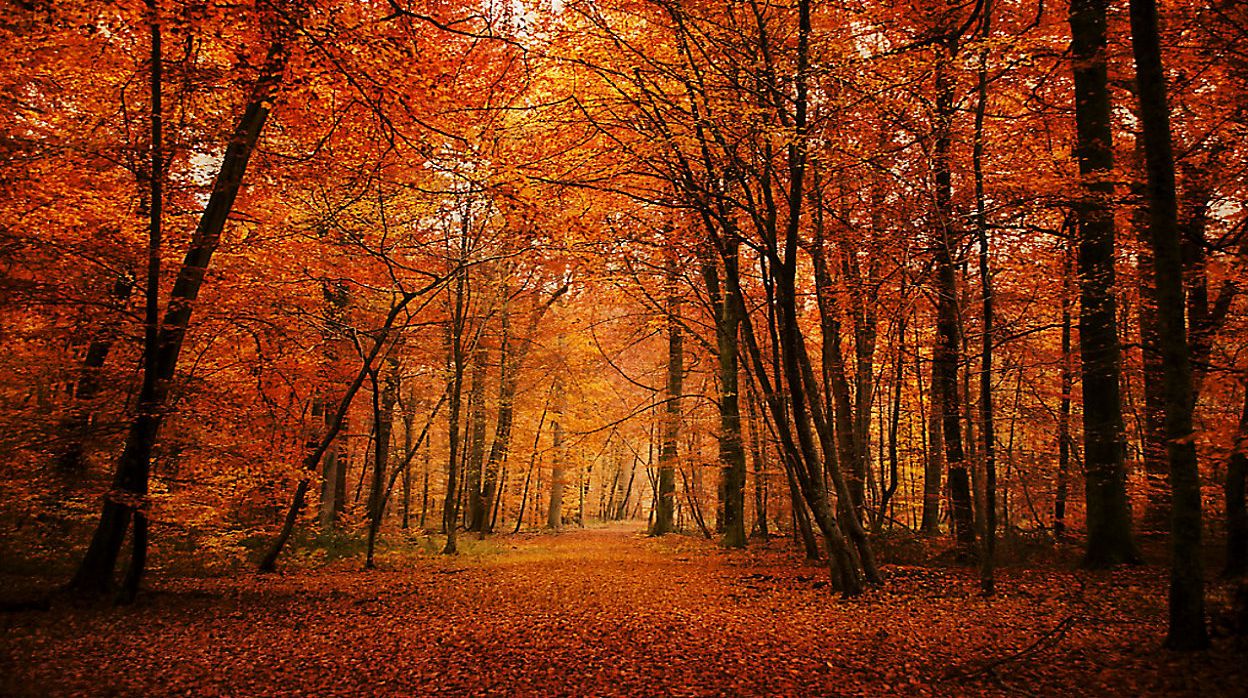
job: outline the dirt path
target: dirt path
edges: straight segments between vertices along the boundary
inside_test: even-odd
[[[800,567],[778,549],[729,553],[685,536],[650,539],[619,527],[549,535],[499,538],[499,552],[448,559],[427,555],[367,573],[346,565],[265,578],[154,581],[156,592],[134,609],[57,609],[0,616],[0,693],[22,695],[456,695],[469,694],[590,695],[1078,694],[1095,695],[1189,691],[1215,695],[1243,685],[1244,673],[1226,656],[1178,657],[1155,650],[1160,606],[1139,608],[1114,601],[1113,589],[1153,585],[1155,572],[1006,578],[1006,596],[989,602],[977,597],[970,574],[891,568],[889,585],[861,600],[843,601],[828,594],[822,570]]]

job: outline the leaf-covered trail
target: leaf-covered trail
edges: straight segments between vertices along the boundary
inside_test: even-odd
[[[1148,570],[1096,575],[1068,572],[1005,572],[1002,597],[988,601],[975,596],[975,579],[962,571],[889,568],[886,588],[848,602],[828,594],[822,570],[800,566],[778,548],[727,553],[699,540],[676,536],[653,540],[619,527],[498,539],[498,552],[450,559],[432,556],[389,561],[375,572],[339,565],[266,578],[154,580],[155,592],[133,609],[72,609],[0,615],[0,693],[24,695],[274,695],[605,694],[646,695],[782,694],[1048,694],[1230,693],[1247,678],[1229,649],[1191,658],[1157,650],[1163,614],[1158,574]]]

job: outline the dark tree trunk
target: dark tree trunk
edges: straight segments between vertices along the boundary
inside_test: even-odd
[[[1179,650],[1205,649],[1209,644],[1204,611],[1204,589],[1201,549],[1201,499],[1193,423],[1193,382],[1184,315],[1183,269],[1178,228],[1175,177],[1164,70],[1162,66],[1157,10],[1154,0],[1130,0],[1130,12],[1140,114],[1148,175],[1149,225],[1153,255],[1159,350],[1162,356],[1166,435],[1170,468],[1171,501],[1171,565],[1167,646]]]
[[[984,125],[988,99],[987,48],[981,50],[977,72],[977,100],[975,114],[973,157],[976,229],[978,240],[978,270],[981,284],[982,302],[982,331],[980,385],[980,409],[984,471],[984,558],[981,562],[981,590],[986,595],[994,594],[997,532],[995,431],[992,383],[994,332],[994,296],[992,276],[990,268],[988,221],[985,206],[985,189],[983,159],[984,151]],[[985,38],[990,34],[991,0],[985,0],[982,7],[981,29]]]
[[[952,203],[952,176],[950,166],[951,134],[954,111],[954,81],[950,74],[952,55],[943,55],[937,67],[937,129],[935,145],[935,167],[937,227],[938,238],[935,245],[937,285],[937,342],[934,355],[934,385],[941,406],[943,443],[952,505],[952,516],[960,560],[969,561],[975,556],[975,525],[970,481],[963,444],[961,396],[958,383],[958,369],[961,341],[954,253],[959,247],[954,227]],[[946,54],[952,54],[952,48],[945,47]]]
[[[1245,501],[1245,479],[1248,474],[1248,384],[1244,384],[1244,402],[1234,443],[1234,447],[1228,462],[1224,488],[1226,507],[1227,550],[1223,575],[1229,577],[1239,577],[1248,573],[1248,512]]]
[[[1132,216],[1142,243],[1138,257],[1139,295],[1138,310],[1143,373],[1144,416],[1141,446],[1146,482],[1146,504],[1142,524],[1143,531],[1152,533],[1163,532],[1169,529],[1170,504],[1169,471],[1166,442],[1164,392],[1162,376],[1164,369],[1160,352],[1155,295],[1153,255],[1147,233],[1148,224],[1147,191],[1146,182],[1133,183],[1133,198],[1139,199]],[[1136,136],[1142,150],[1142,136]]]
[[[906,316],[902,315],[898,320],[897,333],[896,357],[894,368],[891,403],[888,413],[888,456],[889,478],[887,483],[883,485],[875,519],[875,533],[881,532],[889,510],[889,506],[900,484],[900,457],[898,449],[898,440],[900,423],[902,390],[904,382],[904,364],[907,347],[905,338],[906,328]]]
[[[675,472],[681,417],[681,400],[683,389],[683,337],[680,325],[680,301],[676,291],[677,266],[675,256],[670,256],[667,264],[666,303],[668,338],[667,373],[665,393],[666,397],[662,419],[655,515],[650,534],[660,536],[673,531],[675,507]]]
[[[469,429],[464,478],[467,529],[471,531],[481,531],[489,512],[488,501],[484,499],[482,470],[485,464],[486,411],[484,402],[488,351],[480,345],[473,354],[470,376],[469,407]]]
[[[411,458],[408,457],[402,471],[402,511],[401,528],[405,530],[409,529],[411,517],[411,495],[412,483]],[[418,447],[413,442],[413,431],[415,414],[414,405],[405,404],[409,401],[405,401],[402,418],[404,430],[403,435],[403,445],[404,453],[410,454]]]
[[[95,332],[84,356],[73,391],[71,405],[61,421],[60,430],[65,441],[55,461],[55,466],[61,475],[73,478],[83,475],[87,469],[86,452],[95,416],[95,401],[102,387],[101,373],[106,360],[117,338],[120,318],[107,321]],[[126,272],[117,276],[109,292],[109,306],[120,315],[133,292],[135,281],[130,273]]]
[[[755,522],[754,529],[759,537],[766,539],[769,535],[768,512],[768,479],[765,468],[762,444],[762,428],[755,390],[747,377],[747,387],[748,393],[746,401],[750,439],[750,455],[753,467]]]
[[[551,409],[552,449],[552,464],[550,486],[550,493],[547,510],[546,527],[556,531],[562,527],[563,511],[563,499],[567,477],[567,464],[564,449],[564,432],[563,415],[566,396],[561,374],[556,379],[553,389],[553,396]]]
[[[794,466],[785,462],[786,479],[789,485],[790,503],[796,529],[795,534],[802,544],[806,559],[812,561],[818,561],[820,557],[819,545],[814,532],[807,503],[803,496],[795,474]]]
[[[940,532],[940,508],[942,499],[941,484],[944,467],[943,458],[944,454],[940,400],[939,392],[936,388],[936,366],[934,358],[930,368],[928,412],[925,426],[927,437],[927,446],[924,465],[924,492],[921,531],[925,536],[937,536]]]
[[[484,468],[483,478],[478,505],[470,518],[469,530],[484,534],[493,530],[493,514],[487,515],[487,510],[498,498],[499,476],[509,450],[514,410],[516,383],[515,371],[512,367],[510,325],[510,299],[506,299],[502,310],[501,321],[501,338],[499,356],[499,388],[497,414],[494,434]]]
[[[725,547],[740,548],[746,546],[745,506],[746,457],[742,437],[739,392],[739,370],[738,333],[743,306],[739,297],[731,290],[740,284],[729,282],[725,291],[721,291],[717,270],[713,261],[707,258],[703,265],[703,276],[711,301],[716,333],[716,353],[720,393],[717,403],[720,420],[718,443],[721,471],[719,487],[722,518],[716,517],[722,528],[716,526],[723,535],[722,543]],[[738,276],[738,243],[735,239],[723,241],[724,250],[720,256],[725,276]]]
[[[1063,266],[1061,308],[1061,342],[1060,397],[1057,430],[1059,455],[1054,510],[1053,528],[1055,540],[1064,540],[1066,530],[1066,510],[1068,495],[1072,439],[1070,432],[1074,373],[1072,344],[1073,267],[1071,250],[1068,245],[1063,252]]]
[[[448,424],[448,449],[446,487],[442,517],[442,529],[447,537],[442,553],[448,555],[457,553],[457,532],[460,510],[458,505],[461,450],[461,420],[464,376],[466,359],[464,347],[467,309],[465,305],[467,269],[460,269],[456,275],[456,281],[449,304],[451,312],[444,342],[447,356],[449,405]]]
[[[243,114],[227,146],[207,204],[193,233],[187,253],[173,286],[164,318],[153,342],[155,350],[146,362],[136,417],[131,424],[124,449],[117,462],[112,491],[105,501],[98,526],[69,587],[80,594],[93,595],[111,588],[115,567],[132,515],[141,509],[146,492],[151,455],[163,421],[170,387],[191,317],[210,262],[243,181],[247,166],[274,101],[288,55],[283,44],[274,42],[254,84]],[[154,283],[149,280],[148,294],[155,292]]]
[[[386,507],[386,483],[385,478],[388,468],[394,411],[399,391],[399,372],[397,362],[391,357],[384,384],[379,385],[377,373],[372,373],[374,428],[374,453],[368,510],[368,531],[365,569],[373,569],[375,542]]]
[[[1115,243],[1112,121],[1106,62],[1106,0],[1073,0],[1070,7],[1077,139],[1076,149],[1084,194],[1076,207],[1081,308],[1079,325],[1084,423],[1084,448],[1088,536],[1085,565],[1099,568],[1138,560],[1132,537],[1130,509],[1125,487],[1123,428],[1120,392],[1120,349],[1116,316],[1114,256]]]

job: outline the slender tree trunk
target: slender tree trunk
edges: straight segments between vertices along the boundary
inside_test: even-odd
[[[718,443],[721,472],[719,487],[722,517],[717,519],[722,525],[722,545],[731,548],[741,548],[746,546],[745,502],[746,460],[742,437],[739,392],[738,332],[740,322],[739,315],[743,308],[741,300],[730,290],[738,284],[728,284],[727,292],[722,292],[714,263],[709,258],[703,265],[704,277],[712,303],[712,310],[715,316],[717,365],[720,389],[720,395],[717,403],[720,419],[720,430]],[[738,275],[738,242],[734,239],[724,241],[725,249],[722,255],[724,275]]]
[[[889,478],[887,485],[883,488],[875,517],[875,532],[878,533],[882,530],[889,506],[898,488],[900,480],[900,456],[898,450],[898,436],[900,424],[902,389],[904,382],[904,364],[906,349],[906,316],[902,315],[898,320],[897,334],[896,359],[894,364],[893,387],[887,434],[888,442],[888,456]]]
[[[988,48],[980,51],[977,73],[977,98],[974,129],[973,160],[976,211],[975,216],[978,241],[978,267],[982,296],[982,331],[980,385],[981,430],[983,441],[983,459],[985,471],[984,556],[981,568],[981,591],[986,595],[994,594],[995,578],[995,551],[997,531],[996,508],[996,468],[994,410],[992,387],[994,331],[994,294],[992,276],[990,268],[988,222],[985,206],[984,157],[984,125],[988,99],[987,91],[988,83],[987,66]],[[981,13],[981,28],[985,40],[990,34],[991,0],[985,0]]]
[[[1064,540],[1066,532],[1066,517],[1072,440],[1070,432],[1074,368],[1072,345],[1072,326],[1073,280],[1074,274],[1071,250],[1068,246],[1064,252],[1061,307],[1061,348],[1060,397],[1057,429],[1059,455],[1054,510],[1053,528],[1055,540]]]
[[[337,449],[331,446],[323,458],[319,521],[320,527],[324,532],[333,529],[336,524],[340,509],[338,502],[345,493],[339,493],[339,470],[344,467]],[[329,409],[329,404],[323,402],[322,408],[324,424],[328,425],[332,415]]]
[[[443,554],[457,554],[457,530],[459,522],[459,509],[458,505],[461,450],[461,417],[465,363],[466,317],[465,299],[467,280],[467,270],[460,270],[456,277],[456,283],[449,303],[451,311],[444,343],[447,351],[448,387],[450,406],[448,417],[448,450],[446,488],[443,504],[442,527],[446,537]]]
[[[1095,568],[1138,561],[1131,533],[1130,509],[1126,494],[1120,383],[1121,365],[1116,313],[1114,257],[1115,243],[1113,164],[1111,106],[1106,63],[1106,0],[1073,0],[1069,9],[1075,93],[1076,149],[1084,193],[1076,209],[1078,237],[1078,264],[1081,292],[1080,333],[1088,535],[1085,565]]]
[[[1204,611],[1204,587],[1201,550],[1201,498],[1193,422],[1193,388],[1190,353],[1184,319],[1183,269],[1178,226],[1174,165],[1164,71],[1162,65],[1157,12],[1155,0],[1130,0],[1130,13],[1140,112],[1148,175],[1149,227],[1153,253],[1159,347],[1162,356],[1166,430],[1172,495],[1171,518],[1171,565],[1167,646],[1179,650],[1205,649],[1209,644]]]
[[[426,529],[427,523],[427,516],[429,508],[430,494],[431,460],[431,449],[426,449],[422,461],[422,483],[421,510],[419,520],[419,525],[422,531]]]
[[[409,457],[404,465],[402,473],[402,513],[401,528],[406,531],[410,526],[411,493],[412,483],[411,458]],[[403,443],[404,453],[412,453],[416,446],[413,442],[413,430],[415,414],[414,406],[405,401],[402,420],[404,428]]]
[[[368,508],[368,533],[365,569],[373,569],[375,542],[385,510],[386,502],[386,487],[385,476],[388,468],[394,411],[399,391],[399,374],[397,362],[391,357],[384,385],[379,385],[376,372],[372,373],[373,394],[374,432],[375,439],[372,475]]]
[[[683,338],[680,325],[680,302],[676,292],[676,280],[677,270],[675,256],[670,256],[667,267],[666,293],[668,337],[667,376],[665,393],[666,397],[661,428],[661,439],[654,525],[651,530],[652,535],[660,536],[673,531],[675,504],[675,470],[678,453],[678,440],[680,432],[682,387],[683,383]]]
[[[950,166],[951,134],[954,111],[954,81],[950,74],[953,49],[947,46],[938,64],[936,81],[938,122],[935,146],[935,168],[938,239],[935,245],[938,289],[937,318],[937,339],[933,382],[940,401],[942,420],[942,434],[952,505],[952,516],[960,559],[971,560],[975,554],[975,527],[971,488],[962,435],[962,414],[958,375],[961,335],[959,319],[955,260],[953,256],[959,245],[954,229],[952,202],[952,176]]]
[[[556,378],[553,390],[553,399],[551,413],[552,443],[552,465],[549,496],[547,512],[546,527],[555,531],[562,527],[563,513],[563,497],[566,485],[567,475],[566,453],[564,451],[564,431],[563,416],[565,405],[565,392],[561,375]]]
[[[927,419],[924,426],[927,436],[927,448],[925,453],[923,509],[921,531],[926,536],[937,536],[940,532],[940,508],[942,499],[941,476],[944,469],[944,451],[941,427],[942,421],[939,392],[936,388],[936,364],[933,358],[928,385],[929,405]]]
[[[469,428],[464,487],[465,491],[467,527],[469,531],[481,531],[488,514],[488,505],[483,488],[483,469],[485,465],[485,436],[486,432],[485,389],[488,353],[484,346],[479,346],[473,354],[471,370],[469,400]]]
[[[71,405],[61,421],[60,428],[65,442],[55,460],[55,466],[60,474],[69,478],[81,477],[86,471],[86,450],[95,418],[95,401],[103,387],[101,373],[106,360],[117,338],[120,319],[113,319],[105,322],[96,332],[86,351],[73,391]],[[135,280],[128,271],[117,276],[110,289],[108,304],[119,316],[123,311],[134,290]]]
[[[750,455],[753,467],[754,487],[755,529],[759,537],[765,539],[769,538],[768,515],[768,479],[763,454],[760,418],[756,394],[751,383],[747,382],[748,395],[747,399],[748,423],[750,438]]]

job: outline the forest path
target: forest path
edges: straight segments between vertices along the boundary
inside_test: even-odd
[[[153,592],[132,609],[55,607],[52,612],[0,615],[0,695],[813,695],[1033,694],[1100,695],[1195,691],[1215,696],[1247,678],[1230,676],[1226,656],[1181,657],[1157,651],[1163,604],[1157,571],[1141,570],[1096,576],[1048,571],[1005,575],[1006,595],[990,601],[979,598],[971,572],[890,567],[886,587],[849,602],[828,594],[825,570],[799,565],[780,541],[742,551],[725,551],[702,539],[680,536],[648,538],[632,525],[496,538],[466,547],[480,551],[450,558],[432,555],[381,558],[381,570],[361,571],[357,560],[267,577],[152,579]],[[1138,607],[1142,586],[1150,605]]]

